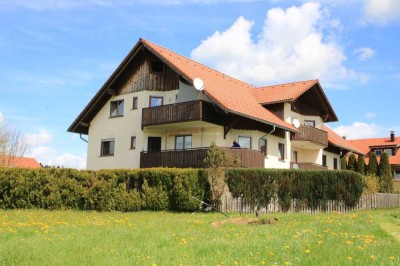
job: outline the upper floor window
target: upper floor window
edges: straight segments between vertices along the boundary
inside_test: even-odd
[[[238,138],[238,142],[240,146],[240,147],[245,148],[249,148],[250,150],[251,146],[251,137],[239,136]]]
[[[180,136],[176,136],[175,141],[175,149],[178,150],[188,149],[192,148],[192,136],[190,135],[182,135]]]
[[[311,127],[315,127],[315,120],[304,120],[304,124],[307,126]]]
[[[109,139],[107,140],[102,140],[101,143],[101,156],[113,156],[114,154],[115,144],[115,140],[113,139]]]
[[[120,100],[116,101],[112,101],[110,104],[110,116],[112,117],[123,116],[124,112],[124,100]]]
[[[134,110],[138,108],[138,97],[133,97],[132,106],[132,110]]]
[[[378,149],[379,150],[375,150],[376,157],[377,156],[381,156],[382,152],[382,150]]]
[[[163,104],[163,97],[157,96],[150,96],[149,105],[151,107],[162,106]]]
[[[280,160],[284,160],[285,158],[285,147],[284,143],[278,143],[278,157]]]
[[[260,142],[260,151],[264,153],[266,156],[267,154],[267,140],[265,139],[261,139]]]
[[[392,156],[393,154],[392,153],[392,149],[384,149],[384,151],[388,156]]]

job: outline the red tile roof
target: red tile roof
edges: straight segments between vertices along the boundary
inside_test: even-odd
[[[332,145],[346,150],[352,152],[365,155],[366,153],[361,149],[355,145],[354,145],[349,141],[345,139],[339,135],[327,126],[325,125],[324,124],[323,128],[328,134],[328,143]]]
[[[253,119],[265,123],[275,125],[279,127],[293,132],[297,131],[292,125],[281,119],[271,112],[262,107],[254,96],[254,88],[250,85],[192,60],[160,46],[146,40],[141,39],[142,44],[166,63],[177,72],[193,83],[193,80],[197,77],[201,78],[204,83],[204,93],[207,95],[223,108],[229,112]]]
[[[12,157],[10,162],[10,156],[3,156],[1,157],[0,158],[0,166],[14,167],[19,168],[30,168],[34,169],[37,168],[41,168],[41,166],[37,161],[35,158],[21,157]]]
[[[394,142],[390,142],[390,137],[385,137],[387,138],[377,138],[363,139],[359,139],[349,140],[353,145],[358,147],[366,154],[370,153],[371,147],[377,147],[386,148],[390,146],[393,146],[400,147],[400,137],[396,137]],[[397,148],[397,153],[393,156],[389,156],[389,160],[390,164],[395,165],[400,165],[400,148]],[[366,158],[366,162],[368,162],[368,158]],[[378,157],[378,163],[380,158],[381,157]]]
[[[263,87],[253,89],[254,93],[257,99],[260,104],[275,103],[279,102],[294,101],[308,90],[318,83],[318,80],[310,80],[306,81],[296,82]]]

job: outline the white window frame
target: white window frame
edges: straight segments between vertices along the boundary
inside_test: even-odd
[[[110,104],[110,117],[119,117],[124,115],[124,100],[117,100],[115,101],[111,101]]]
[[[105,140],[101,140],[101,145],[100,156],[103,157],[114,156],[115,152],[115,139],[103,139]],[[107,142],[109,146],[108,148],[109,152],[107,153],[105,153],[105,146]]]

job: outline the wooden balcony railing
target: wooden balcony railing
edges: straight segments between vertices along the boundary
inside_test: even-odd
[[[207,155],[208,148],[199,148],[197,149],[175,150],[170,150],[146,152],[141,152],[140,157],[140,168],[163,167],[190,168],[200,168],[204,167],[204,160]],[[264,168],[264,163],[265,155],[261,152],[249,149],[240,148],[236,149],[232,148],[225,148],[226,152],[233,158],[237,156],[240,161],[240,167],[251,168]]]
[[[309,162],[300,162],[294,163],[296,162],[291,162],[291,169],[295,169],[312,170],[327,170],[328,168],[329,167],[325,166]]]
[[[327,132],[317,128],[313,127],[306,126],[302,125],[297,129],[301,132],[296,134],[292,137],[292,141],[308,141],[324,146],[328,146],[328,136]]]
[[[220,124],[220,117],[211,103],[198,100],[200,101],[193,101],[166,105],[154,107],[144,108],[142,110],[142,128],[147,126],[158,125],[191,121],[204,121],[212,123]]]

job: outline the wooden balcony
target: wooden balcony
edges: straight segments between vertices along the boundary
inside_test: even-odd
[[[301,132],[292,136],[291,140],[294,141],[308,141],[313,143],[319,145],[326,147],[328,146],[328,136],[327,132],[317,128],[302,125],[297,129]]]
[[[191,121],[203,121],[212,123],[217,124],[221,124],[221,120],[220,117],[212,103],[207,102],[199,100],[200,101],[193,101],[166,105],[154,107],[144,108],[142,110],[142,128],[148,126],[168,124],[175,123]]]
[[[310,170],[328,170],[328,167],[326,166],[321,165],[309,162],[300,162],[294,163],[296,162],[291,162],[291,169],[295,169]],[[295,166],[296,165],[298,166]]]
[[[176,150],[169,150],[154,152],[141,152],[140,157],[140,168],[163,167],[190,168],[200,168],[204,167],[204,160],[207,155],[208,148],[196,148],[198,149]],[[225,148],[226,152],[233,158],[238,157],[240,161],[240,167],[251,168],[264,168],[264,163],[265,155],[261,152],[249,149],[239,148]]]

